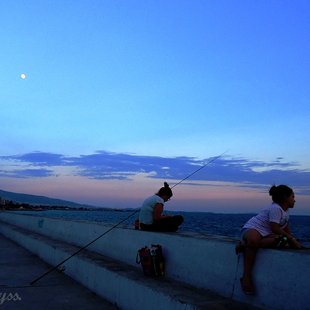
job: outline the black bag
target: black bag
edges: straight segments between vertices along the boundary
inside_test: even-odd
[[[159,244],[155,245],[151,244],[151,248],[145,247],[139,249],[136,258],[136,262],[137,264],[141,264],[143,271],[146,276],[157,277],[163,277],[165,274],[165,265],[164,258],[162,252],[162,248]]]

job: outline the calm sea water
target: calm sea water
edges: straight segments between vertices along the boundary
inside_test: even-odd
[[[184,218],[184,222],[180,228],[180,231],[189,231],[204,234],[225,236],[235,238],[239,238],[241,228],[245,222],[255,214],[224,214],[216,213],[194,212],[177,212],[177,214],[181,214]],[[98,222],[116,224],[121,221],[126,220],[120,225],[132,227],[135,220],[138,216],[138,212],[134,213],[134,210],[126,211],[107,210],[97,211],[74,211],[48,210],[46,211],[18,211],[18,213],[30,214],[40,216],[77,220],[84,220],[94,222]],[[310,246],[310,216],[304,216],[290,215],[290,224],[293,234],[305,245]],[[174,214],[174,212],[169,213]]]

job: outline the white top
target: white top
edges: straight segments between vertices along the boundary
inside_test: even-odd
[[[274,203],[272,205],[267,208],[263,210],[257,215],[251,218],[251,219],[242,227],[247,229],[251,228],[256,230],[264,237],[273,233],[271,229],[270,222],[276,223],[279,224],[282,229],[283,229],[288,225],[289,217],[289,213],[288,211],[284,211],[278,204]]]
[[[145,200],[142,205],[141,210],[140,208],[139,219],[140,223],[146,224],[149,225],[153,223],[154,213],[155,205],[158,203],[164,205],[164,200],[160,197],[157,195],[153,195]]]

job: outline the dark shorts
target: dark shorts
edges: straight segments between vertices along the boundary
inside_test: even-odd
[[[140,229],[144,231],[148,231],[167,232],[174,232],[178,230],[179,226],[183,223],[184,219],[181,215],[178,215],[170,217],[162,218],[159,220],[154,220],[153,224],[148,225],[146,224],[140,223]]]

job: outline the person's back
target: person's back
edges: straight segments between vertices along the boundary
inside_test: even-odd
[[[289,215],[288,211],[284,211],[278,204],[274,203],[273,202],[270,206],[262,210],[255,216],[248,220],[243,227],[243,229],[248,229],[253,228],[255,229],[264,237],[273,233],[270,226],[270,222],[274,222],[278,223],[283,230],[288,223],[289,219]]]
[[[154,209],[157,203],[164,204],[164,200],[160,197],[157,195],[153,195],[145,199],[142,205],[139,215],[139,219],[140,223],[146,224],[149,225],[153,224],[153,217]]]

